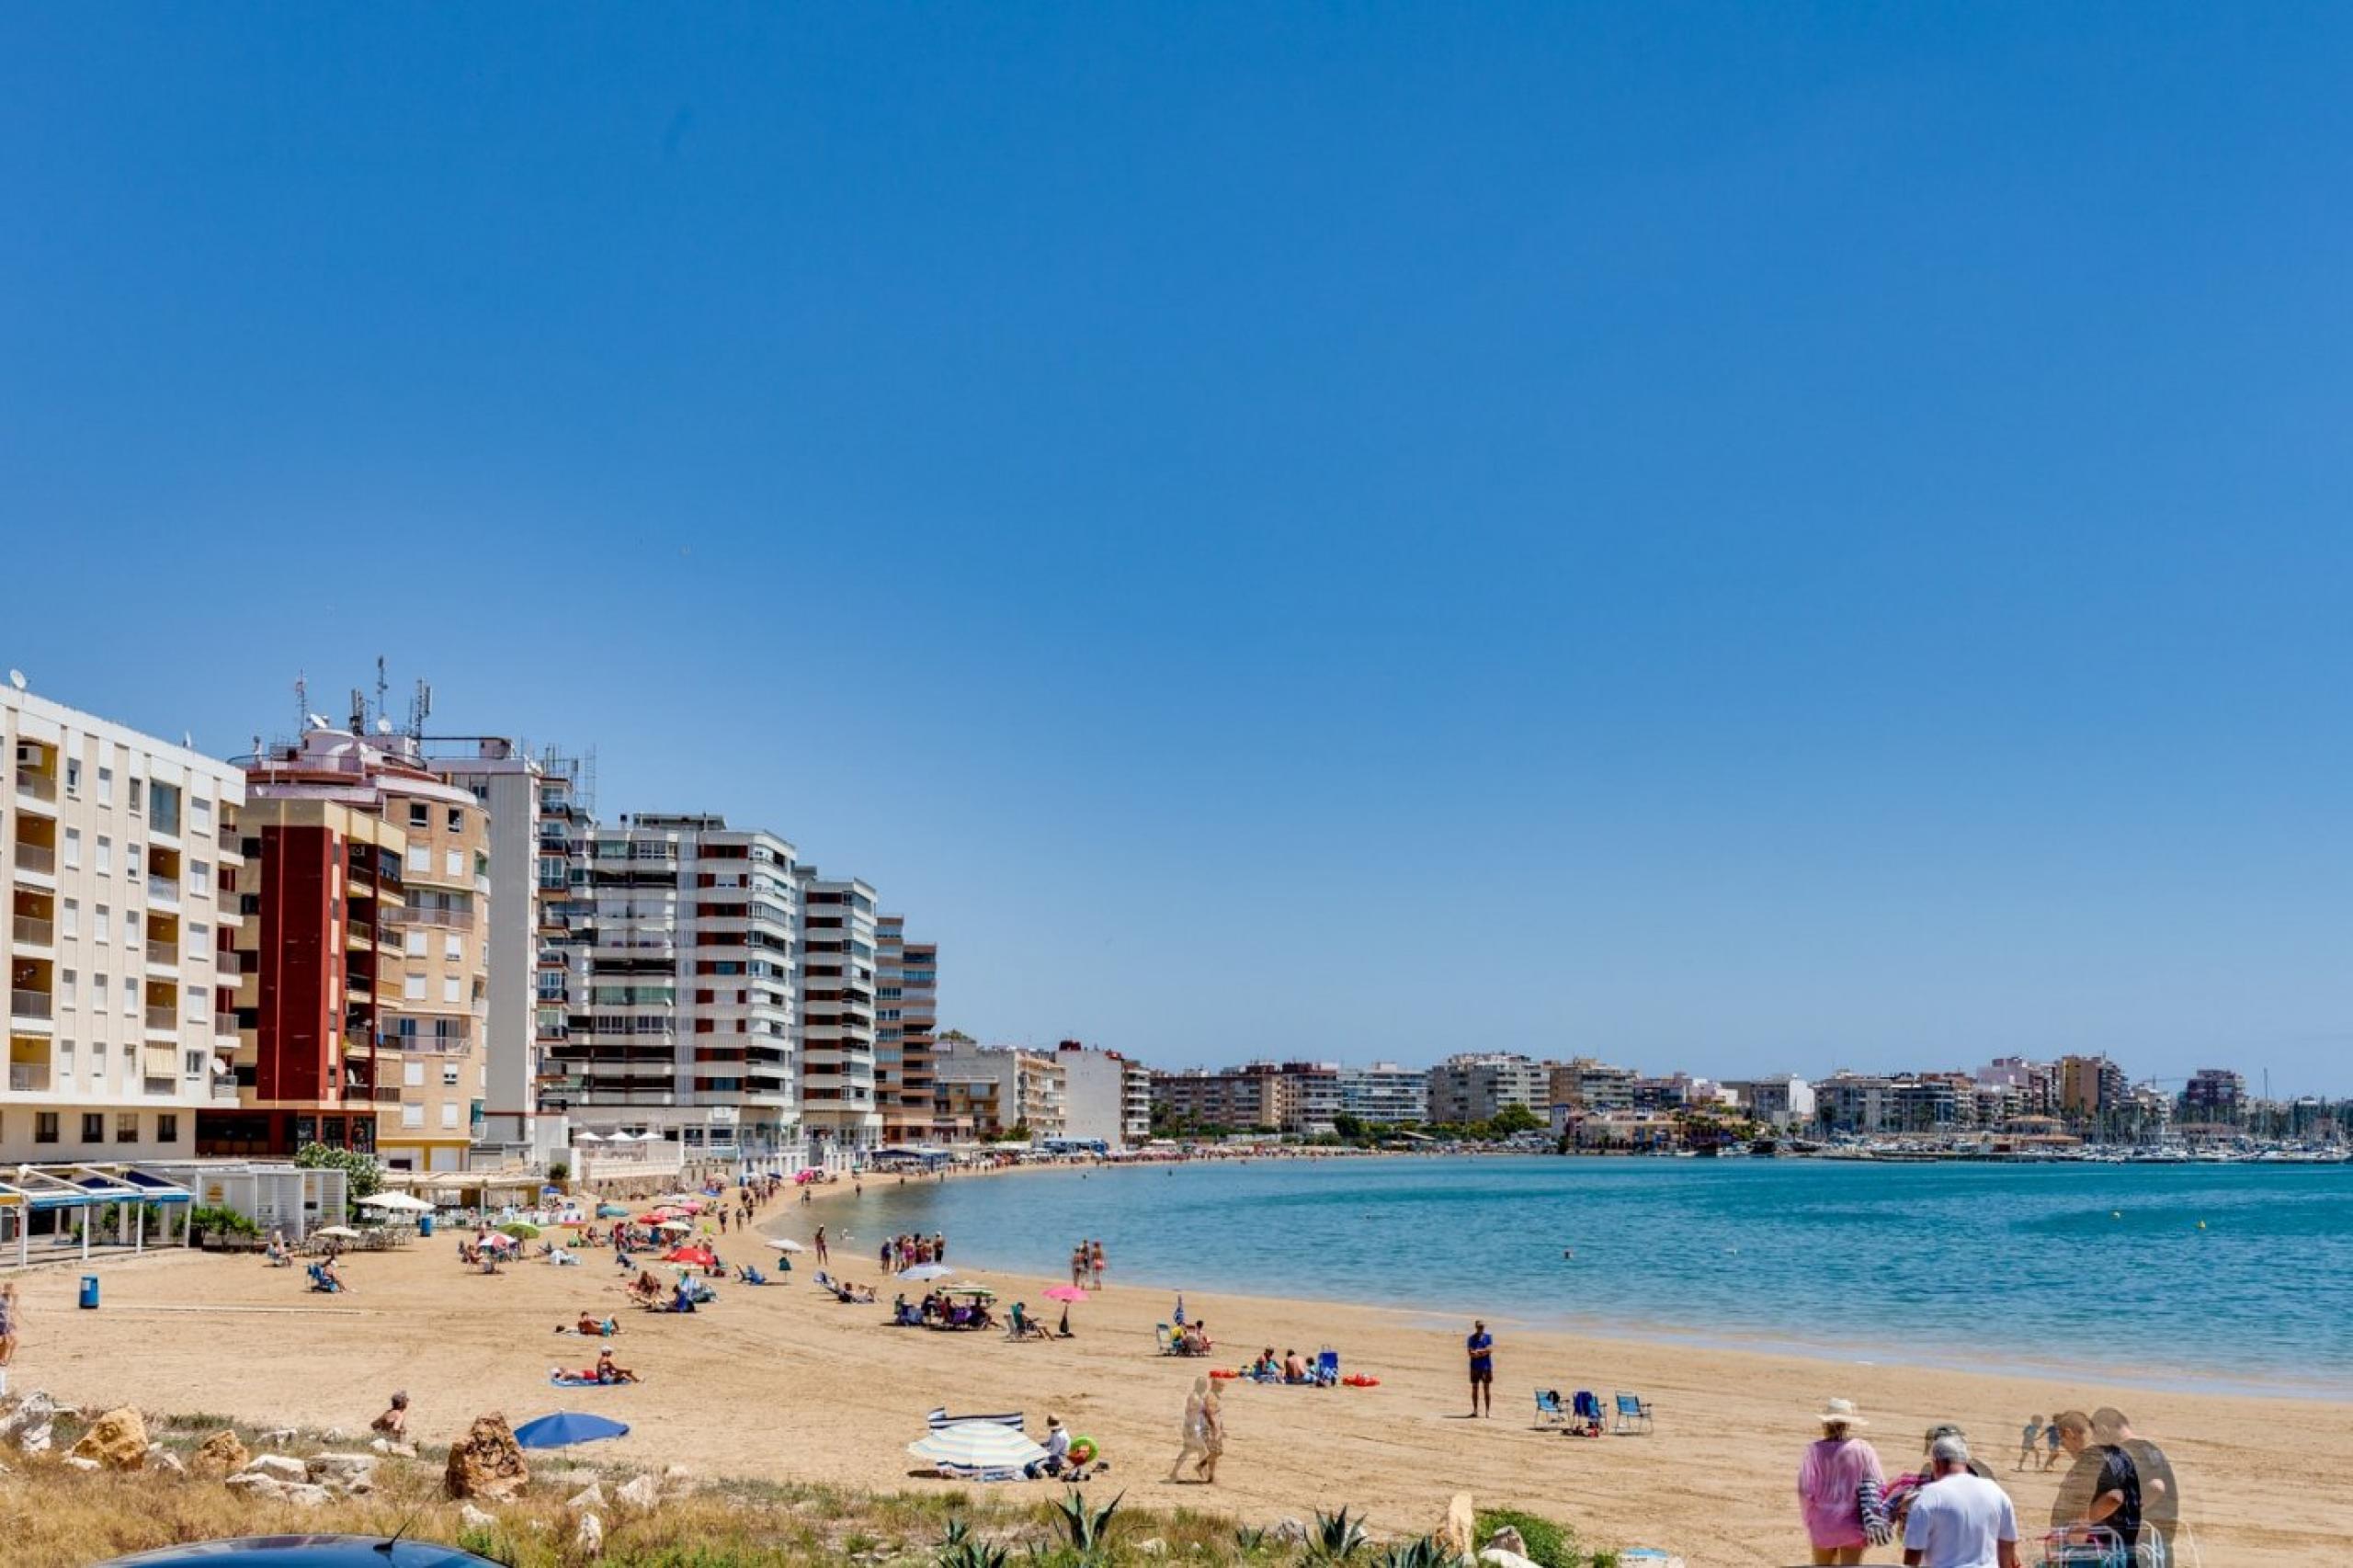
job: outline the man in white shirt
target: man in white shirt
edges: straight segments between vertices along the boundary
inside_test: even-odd
[[[1045,1457],[1026,1466],[1024,1471],[1026,1478],[1034,1479],[1057,1475],[1067,1466],[1071,1441],[1070,1436],[1057,1416],[1050,1415],[1048,1419],[1048,1431],[1043,1446]]]
[[[1904,1532],[1904,1562],[1908,1568],[2018,1568],[2017,1521],[2012,1501],[1997,1484],[1970,1472],[1968,1448],[1963,1438],[1950,1435],[1938,1438],[1929,1452],[1934,1479],[1921,1488],[1911,1501]]]

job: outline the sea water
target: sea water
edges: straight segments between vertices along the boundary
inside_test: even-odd
[[[865,1252],[892,1232],[947,1233],[951,1262],[1058,1277],[1077,1240],[1102,1239],[1113,1285],[1336,1300],[1458,1316],[1473,1312],[1538,1326],[1966,1367],[2100,1369],[2120,1380],[2341,1395],[2353,1391],[2353,1165],[1900,1164],[1786,1159],[1405,1158],[1256,1161],[1026,1172],[983,1179],[869,1178],[863,1199],[826,1210],[837,1257]]]

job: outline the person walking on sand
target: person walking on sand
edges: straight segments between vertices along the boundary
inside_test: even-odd
[[[1090,1244],[1090,1266],[1094,1288],[1099,1292],[1104,1287],[1105,1263],[1105,1248],[1098,1238]]]
[[[1492,1419],[1492,1399],[1494,1339],[1483,1321],[1474,1321],[1473,1329],[1466,1341],[1472,1403],[1471,1416],[1475,1419],[1481,1416],[1483,1399],[1485,1406],[1484,1414]]]
[[[2043,1419],[2040,1414],[2029,1417],[2021,1430],[2021,1445],[2014,1470],[2025,1470],[2037,1458],[2037,1451],[2042,1439]]]
[[[1222,1397],[1215,1381],[1202,1380],[1210,1383],[1202,1403],[1202,1428],[1203,1456],[1199,1468],[1199,1479],[1205,1483],[1214,1484],[1217,1467],[1225,1444],[1225,1430],[1222,1420]]]
[[[0,1381],[4,1381],[6,1369],[12,1364],[20,1331],[20,1306],[17,1283],[12,1278],[0,1286]]]
[[[1814,1564],[1859,1564],[1868,1545],[1885,1542],[1891,1537],[1882,1505],[1884,1476],[1876,1450],[1856,1433],[1866,1424],[1851,1401],[1832,1398],[1816,1416],[1824,1436],[1808,1446],[1798,1477],[1798,1492]]]
[[[820,1225],[816,1230],[813,1236],[813,1249],[816,1261],[821,1264],[828,1262],[827,1239],[825,1226]]]
[[[1197,1377],[1186,1403],[1180,1429],[1181,1444],[1180,1452],[1172,1467],[1168,1479],[1172,1483],[1182,1481],[1184,1469],[1189,1463],[1199,1467],[1206,1456],[1204,1404],[1211,1387],[1210,1380],[1205,1377]]]
[[[1997,1483],[1972,1473],[1966,1440],[1956,1433],[1938,1437],[1930,1449],[1930,1478],[1912,1501],[1904,1528],[1904,1561],[1908,1568],[2018,1568],[2018,1523],[2013,1502]]]

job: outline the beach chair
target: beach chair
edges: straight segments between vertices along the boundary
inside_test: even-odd
[[[2054,1528],[2046,1534],[2039,1568],[2135,1568],[2134,1554],[2124,1546],[2121,1537],[2110,1528],[2098,1526]]]
[[[1580,1390],[1573,1396],[1571,1431],[1573,1435],[1597,1437],[1603,1433],[1605,1417],[1603,1408],[1597,1394],[1590,1391]]]
[[[1316,1387],[1336,1387],[1339,1378],[1339,1358],[1336,1349],[1326,1346],[1320,1349],[1313,1369],[1312,1379]]]
[[[1170,1325],[1161,1322],[1154,1326],[1154,1337],[1158,1354],[1165,1356],[1174,1356],[1177,1354],[1176,1340]]]
[[[1569,1413],[1563,1409],[1557,1391],[1540,1388],[1534,1391],[1537,1425],[1540,1427],[1563,1426],[1569,1421]]]
[[[1612,1429],[1614,1435],[1648,1434],[1653,1428],[1653,1406],[1627,1391],[1619,1391],[1615,1395],[1616,1418]]]

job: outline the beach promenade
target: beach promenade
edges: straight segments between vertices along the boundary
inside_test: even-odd
[[[1378,1389],[1227,1386],[1228,1454],[1213,1489],[1166,1483],[1187,1389],[1205,1364],[1156,1356],[1152,1330],[1169,1314],[1167,1291],[1119,1286],[1072,1309],[1074,1340],[1034,1342],[888,1326],[891,1283],[876,1275],[856,1201],[837,1187],[817,1204],[773,1206],[759,1228],[799,1236],[824,1222],[839,1240],[836,1271],[879,1289],[884,1306],[844,1306],[813,1286],[808,1254],[787,1283],[761,1290],[723,1284],[718,1304],[694,1315],[648,1315],[625,1305],[609,1254],[588,1253],[578,1269],[526,1262],[492,1278],[460,1270],[450,1237],[348,1260],[349,1295],[304,1294],[300,1270],[270,1270],[251,1257],[171,1254],[107,1268],[101,1311],[76,1311],[73,1271],[35,1271],[23,1279],[28,1322],[13,1386],[47,1388],[62,1400],[360,1429],[395,1387],[410,1390],[419,1440],[445,1443],[484,1410],[522,1418],[563,1407],[612,1414],[635,1428],[600,1458],[886,1490],[952,1484],[915,1476],[905,1449],[929,1407],[1026,1411],[1036,1431],[1050,1412],[1098,1442],[1113,1465],[1106,1481],[1140,1506],[1223,1510],[1256,1525],[1343,1503],[1370,1509],[1376,1528],[1416,1532],[1435,1523],[1454,1491],[1573,1522],[1590,1544],[1668,1547],[1694,1564],[1774,1565],[1805,1560],[1791,1490],[1812,1412],[1833,1393],[1859,1402],[1891,1473],[1916,1462],[1921,1433],[1938,1420],[1962,1424],[2031,1521],[2045,1517],[2058,1476],[2009,1470],[2024,1414],[2116,1403],[2172,1455],[2209,1563],[2329,1561],[2353,1512],[2353,1485],[2337,1461],[2353,1454],[2340,1406],[2316,1402],[2105,1388],[2097,1382],[1857,1364],[1538,1333],[1500,1322],[1495,1419],[1465,1420],[1461,1323],[1390,1311],[1188,1292],[1188,1313],[1210,1324],[1223,1366],[1260,1350],[1334,1346]],[[1653,1435],[1583,1441],[1533,1429],[1532,1387],[1638,1391],[1658,1412]],[[583,1311],[621,1315],[618,1356],[645,1379],[639,1387],[557,1391],[546,1385],[551,1366],[585,1360],[584,1341],[551,1332]],[[1046,1280],[972,1275],[1040,1312]],[[738,1234],[721,1244],[732,1261],[774,1261]]]

